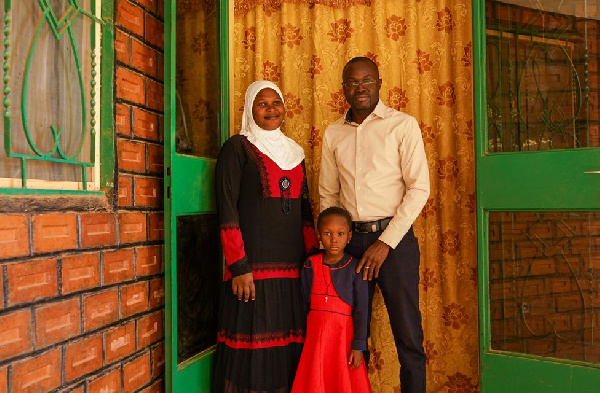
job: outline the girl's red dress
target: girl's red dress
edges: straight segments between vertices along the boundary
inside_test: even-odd
[[[331,281],[331,268],[322,263],[322,254],[311,257],[314,273],[313,283],[310,298],[310,307],[307,320],[307,333],[304,346],[291,393],[366,393],[371,391],[364,360],[359,367],[353,370],[348,363],[354,332],[352,316],[352,308],[339,297]]]

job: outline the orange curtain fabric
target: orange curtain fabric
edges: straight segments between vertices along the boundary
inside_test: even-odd
[[[322,136],[327,125],[342,115],[347,108],[341,88],[341,72],[346,61],[355,56],[368,56],[378,64],[383,82],[381,98],[387,105],[415,116],[420,124],[427,153],[432,185],[430,198],[414,227],[421,246],[421,307],[427,356],[428,392],[478,392],[478,335],[473,128],[471,3],[465,0],[314,0],[303,1],[259,0],[237,0],[235,4],[233,57],[235,128],[239,131],[245,88],[256,79],[269,79],[279,85],[286,101],[287,113],[283,130],[305,149],[311,195],[316,213],[318,205],[318,181]],[[375,295],[370,344],[373,355],[368,374],[375,392],[399,392],[399,366],[385,306],[379,293]]]

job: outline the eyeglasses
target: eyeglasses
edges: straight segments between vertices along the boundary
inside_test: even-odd
[[[360,84],[364,87],[370,86],[377,83],[378,81],[374,79],[366,79],[362,81],[359,81],[343,82],[342,85],[345,88],[357,88]]]

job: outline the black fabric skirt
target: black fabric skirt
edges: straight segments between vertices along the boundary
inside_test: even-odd
[[[302,349],[305,336],[305,316],[302,306],[302,299],[299,278],[277,278],[255,279],[256,300],[247,302],[240,301],[232,294],[231,281],[224,282],[221,291],[221,304],[219,312],[218,340],[213,381],[213,393],[288,393],[291,389]]]

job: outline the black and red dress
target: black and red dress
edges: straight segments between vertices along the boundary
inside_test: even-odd
[[[237,135],[230,138],[221,149],[216,167],[217,206],[221,227],[221,239],[226,263],[221,294],[218,327],[218,338],[213,387],[213,392],[242,393],[285,393],[291,389],[305,337],[305,323],[299,277],[302,262],[309,251],[317,246],[303,162],[291,170],[283,170],[267,156],[261,152],[244,136]],[[232,277],[252,272],[256,291],[256,301],[242,302],[232,293],[231,282]]]

